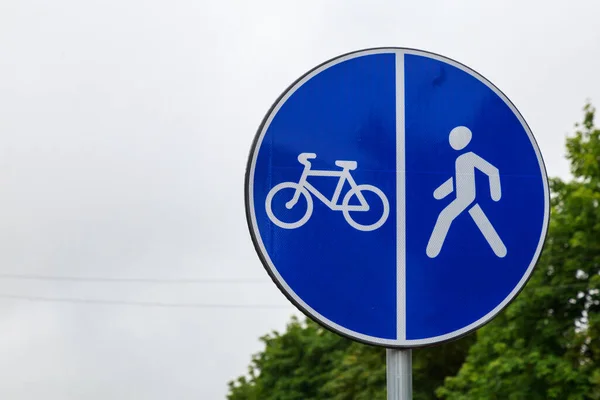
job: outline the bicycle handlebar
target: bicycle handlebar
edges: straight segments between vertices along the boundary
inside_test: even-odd
[[[317,157],[316,153],[300,153],[298,157],[298,161],[303,164],[305,164],[309,161],[307,160],[313,159]]]

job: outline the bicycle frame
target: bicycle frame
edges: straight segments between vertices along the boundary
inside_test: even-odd
[[[333,211],[339,211],[345,210],[352,211],[369,211],[369,206],[360,190],[355,190],[356,195],[361,205],[349,205],[337,204],[343,187],[346,180],[350,185],[352,190],[356,189],[357,185],[347,167],[340,171],[316,170],[311,170],[311,166],[308,162],[305,167],[298,183],[298,187],[292,199],[286,203],[286,208],[291,209],[299,200],[301,188],[305,188]],[[339,177],[338,183],[331,199],[326,197],[307,180],[310,176],[333,177]]]

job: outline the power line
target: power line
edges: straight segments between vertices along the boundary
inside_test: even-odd
[[[270,279],[234,278],[152,278],[126,277],[122,278],[112,277],[87,277],[69,276],[47,275],[15,274],[9,273],[0,273],[0,279],[15,280],[54,281],[77,282],[117,283],[137,283],[160,284],[271,284]],[[585,287],[589,286],[587,282],[576,283],[563,285],[547,285],[527,287],[523,290],[529,291],[534,290],[568,288]]]
[[[61,298],[37,296],[4,294],[0,294],[0,299],[17,300],[23,300],[35,302],[43,302],[66,303],[96,305],[131,306],[146,307],[177,308],[230,309],[281,309],[294,308],[290,305],[260,304],[220,304],[198,303],[173,303],[153,302],[131,301],[112,300],[102,299],[68,298]]]
[[[160,284],[259,284],[268,283],[269,281],[265,279],[233,278],[176,278],[172,279],[164,278],[126,278],[104,277],[88,277],[66,276],[42,275],[16,274],[0,274],[0,279],[28,280],[45,281],[89,282],[108,283],[137,283]]]
[[[72,298],[50,297],[26,295],[19,295],[0,293],[0,299],[13,300],[19,300],[35,302],[68,303],[74,304],[97,305],[130,306],[157,308],[175,308],[208,309],[293,309],[294,307],[290,304],[285,305],[267,304],[221,304],[199,303],[172,303],[156,302],[134,301],[104,299]],[[571,288],[583,286],[585,284],[571,284],[569,285],[563,285],[535,287],[530,289],[537,290],[548,288]]]

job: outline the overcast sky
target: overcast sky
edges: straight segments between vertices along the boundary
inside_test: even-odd
[[[406,46],[437,52],[469,65],[492,81],[516,104],[537,138],[550,176],[568,177],[568,164],[564,158],[564,138],[580,118],[586,98],[600,104],[600,3],[596,1],[303,1],[103,0],[0,0],[0,377],[0,398],[13,400],[126,399],[224,399],[227,381],[245,372],[251,355],[261,348],[258,337],[273,329],[282,329],[294,311],[266,275],[251,245],[243,209],[243,180],[246,158],[257,127],[273,101],[290,83],[313,66],[342,53],[371,46]],[[53,277],[148,279],[161,282],[56,281]],[[242,282],[165,282],[165,280],[237,279]],[[56,302],[52,300],[101,300],[115,303]],[[46,278],[34,281],[14,274]],[[283,306],[279,308],[259,308],[252,305]]]

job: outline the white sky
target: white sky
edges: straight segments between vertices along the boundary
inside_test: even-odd
[[[313,1],[93,0],[0,0],[0,275],[0,398],[13,400],[124,399],[224,399],[227,381],[245,372],[252,353],[261,349],[257,338],[273,329],[282,329],[294,308],[271,309],[187,308],[42,302],[40,297],[182,304],[287,305],[287,301],[269,280],[252,248],[243,210],[243,176],[249,147],[259,123],[276,97],[294,80],[313,66],[347,51],[382,45],[413,47],[436,52],[467,64],[491,80],[512,100],[528,122],[539,142],[550,176],[568,177],[568,164],[564,158],[564,137],[580,119],[586,98],[600,104],[600,29],[597,21],[599,1]],[[5,274],[154,279],[238,279],[259,281],[239,283],[122,283],[8,279]],[[36,302],[1,296],[34,296]]]

